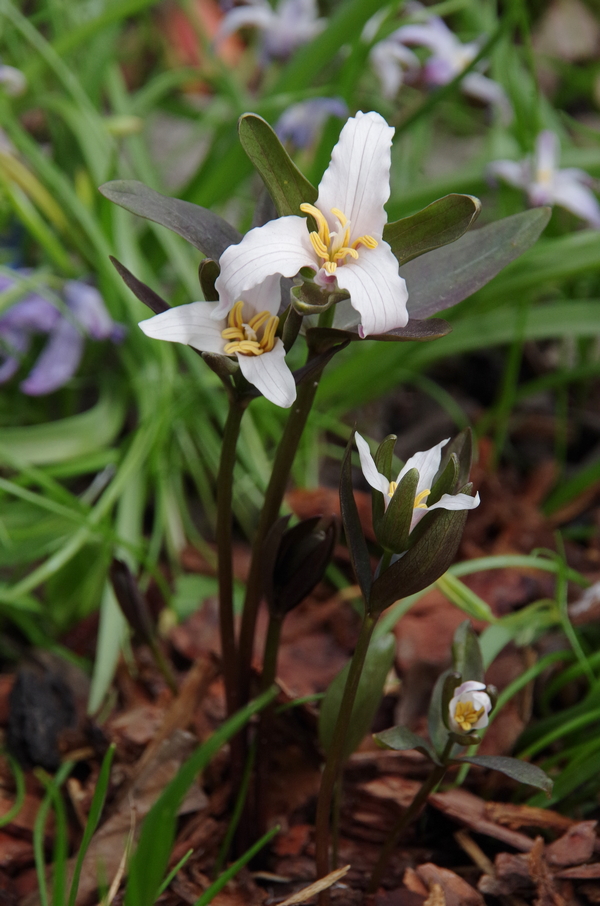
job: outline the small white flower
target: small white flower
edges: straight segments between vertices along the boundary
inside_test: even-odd
[[[592,228],[600,229],[600,206],[596,197],[590,187],[594,182],[585,171],[576,168],[558,169],[560,149],[557,134],[545,129],[537,137],[534,155],[521,161],[503,160],[492,162],[487,169],[488,175],[493,178],[499,178],[511,185],[527,192],[528,200],[532,206],[559,205],[585,220]]]
[[[296,397],[295,380],[285,361],[285,351],[282,341],[274,335],[278,325],[277,313],[280,303],[280,279],[278,275],[247,291],[233,306],[226,317],[216,320],[213,315],[221,303],[199,302],[181,305],[143,321],[138,324],[147,336],[172,342],[184,343],[204,352],[235,356],[244,377],[272,402],[284,408],[291,406]]]
[[[8,65],[0,64],[0,86],[7,95],[11,97],[16,97],[21,95],[27,90],[27,79],[24,73],[20,70],[14,67]]]
[[[463,734],[486,727],[489,722],[489,714],[492,708],[492,703],[489,695],[485,692],[486,686],[482,683],[474,681],[469,681],[462,684],[455,690],[455,694],[449,704],[449,720],[450,728],[455,732]]]
[[[270,59],[286,59],[300,46],[313,39],[326,26],[326,20],[319,17],[315,0],[280,0],[274,11],[267,0],[251,0],[246,5],[233,8],[225,15],[215,39],[217,43],[232,33],[244,27],[255,27],[263,32],[263,51],[266,62]]]
[[[390,193],[391,142],[394,131],[378,113],[360,113],[347,121],[332,154],[331,162],[321,181],[316,204],[301,204],[301,211],[312,216],[318,230],[309,233],[306,218],[294,215],[281,217],[249,232],[240,243],[225,250],[219,262],[221,271],[215,285],[223,302],[215,312],[215,317],[222,317],[227,310],[227,300],[241,298],[245,291],[272,274],[294,277],[304,266],[315,271],[315,282],[323,286],[339,287],[349,293],[352,306],[359,312],[361,320],[359,331],[363,337],[405,326],[408,320],[406,283],[399,275],[397,260],[382,236],[387,217],[384,207]]]
[[[379,473],[367,443],[361,435],[355,434],[362,471],[369,485],[384,494],[384,502],[386,509],[401,480],[411,469],[417,469],[419,477],[415,495],[413,513],[410,528],[410,532],[426,514],[436,509],[459,510],[471,510],[478,506],[480,501],[478,492],[474,497],[464,493],[452,494],[443,494],[439,500],[430,506],[426,502],[441,461],[441,449],[449,440],[444,440],[429,450],[417,453],[408,459],[395,481],[389,481],[383,474]]]

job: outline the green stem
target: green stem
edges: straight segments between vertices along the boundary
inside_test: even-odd
[[[218,558],[219,604],[219,616],[223,674],[225,687],[228,715],[231,716],[237,708],[237,658],[234,621],[233,596],[232,531],[232,504],[234,469],[236,460],[236,450],[241,421],[246,407],[238,398],[230,397],[229,409],[224,431],[217,482],[217,517],[216,534]]]
[[[268,786],[271,774],[272,756],[273,749],[272,745],[275,715],[275,702],[271,702],[263,711],[260,716],[257,734],[258,738],[258,756],[257,760],[254,808],[256,827],[256,836],[261,836],[266,832],[267,822]],[[276,679],[278,653],[283,621],[283,617],[275,617],[271,614],[266,639],[263,660],[263,668],[261,680],[261,691],[271,687]]]
[[[367,893],[375,893],[379,887],[390,857],[396,847],[403,832],[413,819],[417,817],[426,802],[429,795],[442,780],[447,770],[446,761],[450,755],[453,744],[449,738],[441,758],[442,764],[435,766],[415,796],[411,803],[401,816],[388,837],[373,871]]]
[[[367,652],[377,618],[367,613],[364,618],[357,644],[351,663],[331,743],[322,777],[317,806],[315,837],[317,878],[322,878],[330,872],[329,858],[329,827],[333,794],[345,757],[345,742],[359,683]],[[329,890],[321,892],[319,896],[319,906],[329,906]]]
[[[282,617],[275,617],[271,615],[269,621],[263,659],[263,665],[261,683],[261,692],[270,687],[276,680],[277,661],[280,639],[283,621]]]

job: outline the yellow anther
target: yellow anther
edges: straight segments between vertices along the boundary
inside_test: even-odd
[[[481,718],[485,711],[484,706],[476,711],[471,701],[457,703],[454,716],[456,722],[462,730],[466,732],[470,731],[475,723]]]
[[[326,246],[328,246],[330,242],[329,226],[325,217],[321,211],[313,205],[306,203],[300,204],[300,210],[311,215],[314,219],[317,225],[319,237]]]
[[[395,481],[390,481],[389,489],[388,491],[388,495],[391,499],[393,496],[396,491],[397,487],[397,482]]]
[[[365,235],[356,240],[353,244],[353,248],[356,249],[361,245],[362,245],[370,249],[375,249],[378,245],[378,241],[373,237],[369,235]]]
[[[335,274],[338,263],[345,264],[345,259],[349,256],[356,260],[359,256],[358,249],[362,246],[372,250],[377,247],[378,241],[369,235],[362,236],[351,243],[350,232],[350,222],[344,213],[339,208],[332,208],[331,212],[337,219],[340,229],[331,233],[328,222],[324,214],[315,205],[304,203],[299,206],[301,211],[312,216],[317,224],[317,231],[310,232],[309,237],[312,245],[317,255],[322,261],[322,267],[330,275]]]
[[[331,209],[331,211],[338,219],[342,228],[344,228],[348,222],[348,219],[343,212],[336,208]]]
[[[277,329],[279,319],[275,316],[272,316],[265,327],[263,332],[263,336],[260,342],[261,349],[265,352],[268,352],[272,350],[275,344],[275,333]]]
[[[349,247],[343,247],[333,253],[334,260],[339,260],[349,255],[355,259],[358,259],[359,256],[357,251],[353,248]]]
[[[323,267],[329,275],[333,275],[337,269],[337,263],[334,261],[330,261],[328,260],[324,262]]]
[[[268,321],[271,316],[268,311],[263,311],[255,315],[249,320],[248,325],[252,330],[256,331]]]
[[[244,331],[240,328],[234,327],[230,327],[223,330],[221,335],[224,339],[235,340],[240,340],[240,341],[244,339]]]
[[[423,502],[427,496],[431,493],[430,489],[425,489],[418,494],[415,498],[414,509],[420,508],[427,509],[427,505]]]
[[[231,310],[228,317],[228,326],[221,333],[222,339],[232,341],[225,344],[223,352],[227,355],[242,354],[240,355],[258,356],[273,349],[275,344],[275,335],[279,321],[278,317],[273,315],[267,310],[257,313],[251,317],[247,323],[243,322],[242,315],[244,303],[239,300]],[[259,338],[258,333],[262,329],[262,338]]]
[[[242,314],[244,303],[241,299],[234,304],[229,314],[228,321],[229,327],[234,327],[241,330],[243,326],[243,321]]]
[[[327,260],[329,256],[329,251],[326,245],[321,238],[316,232],[312,232],[309,234],[309,238],[318,256]]]

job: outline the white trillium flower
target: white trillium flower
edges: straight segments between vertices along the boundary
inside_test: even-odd
[[[265,59],[287,59],[296,49],[314,38],[326,26],[326,19],[318,18],[318,12],[315,0],[281,0],[274,11],[267,0],[252,0],[248,4],[231,9],[224,17],[215,39],[217,43],[235,31],[247,27],[255,27],[263,32],[263,46]]]
[[[485,684],[474,681],[468,681],[459,686],[449,704],[449,721],[450,727],[454,732],[463,734],[486,727],[489,722],[489,714],[492,708],[492,702],[486,691]]]
[[[360,113],[346,122],[320,185],[316,204],[301,204],[301,211],[311,215],[318,229],[310,233],[305,217],[292,215],[279,218],[248,232],[241,242],[225,250],[219,261],[221,272],[215,284],[223,303],[215,312],[215,318],[226,314],[226,300],[240,298],[246,290],[274,273],[293,278],[304,266],[315,271],[315,283],[345,290],[350,294],[352,306],[359,312],[361,320],[359,331],[362,337],[405,326],[408,320],[406,283],[398,273],[398,261],[382,236],[387,217],[384,207],[390,193],[391,143],[394,131],[378,113]]]
[[[521,161],[503,160],[492,162],[487,169],[488,175],[493,178],[499,178],[511,185],[527,192],[529,202],[532,206],[559,205],[585,220],[592,228],[600,229],[600,205],[591,188],[593,180],[585,171],[575,168],[558,169],[560,150],[557,134],[545,129],[537,137],[534,155]]]
[[[378,471],[374,460],[370,452],[368,444],[360,434],[355,433],[362,471],[369,485],[384,494],[384,504],[386,509],[399,483],[410,470],[417,469],[419,477],[415,496],[413,514],[410,527],[410,532],[426,514],[436,509],[457,510],[472,510],[480,504],[480,498],[478,493],[473,497],[465,493],[451,494],[443,494],[439,500],[430,506],[426,502],[431,490],[434,478],[439,469],[442,455],[441,449],[450,439],[445,439],[429,450],[417,453],[408,459],[395,481],[390,481]]]
[[[296,398],[296,388],[294,378],[285,361],[285,350],[281,339],[275,337],[278,321],[277,313],[280,305],[280,278],[277,274],[245,293],[231,308],[226,317],[216,320],[214,315],[221,303],[199,302],[181,305],[143,321],[138,324],[147,336],[172,342],[183,343],[205,352],[236,357],[242,374],[270,401],[284,408],[290,407]]]

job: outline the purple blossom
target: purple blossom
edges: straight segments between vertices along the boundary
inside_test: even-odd
[[[48,340],[30,373],[19,386],[26,395],[36,396],[49,394],[64,385],[76,372],[82,356],[86,337],[97,340],[109,339],[117,343],[123,339],[126,329],[123,325],[113,322],[98,291],[82,281],[66,281],[63,290],[64,307],[60,307],[38,292],[31,291],[0,315],[0,383],[5,383],[17,372],[23,357],[29,350],[33,334],[48,334]],[[0,293],[9,290],[19,284],[11,277],[0,273]],[[28,271],[19,271],[21,276],[28,277]]]
[[[340,98],[332,98],[322,97],[311,99],[293,104],[281,115],[275,126],[275,131],[282,142],[289,142],[299,149],[308,147],[315,139],[318,132],[330,116],[335,116],[346,121],[349,114],[347,104]]]
[[[286,60],[299,47],[311,40],[325,27],[326,20],[318,17],[316,0],[279,0],[275,11],[267,0],[248,0],[246,5],[234,7],[227,12],[223,19],[215,39],[217,43],[233,32],[246,27],[256,27],[263,32],[263,47],[262,51],[264,62],[274,59]]]
[[[549,130],[545,130],[538,135],[533,156],[520,161],[500,160],[490,163],[487,169],[487,175],[493,179],[498,178],[517,188],[526,191],[531,206],[558,205],[587,221],[590,226],[600,230],[600,205],[591,188],[595,181],[584,171],[577,168],[558,169],[560,147],[557,135]]]

